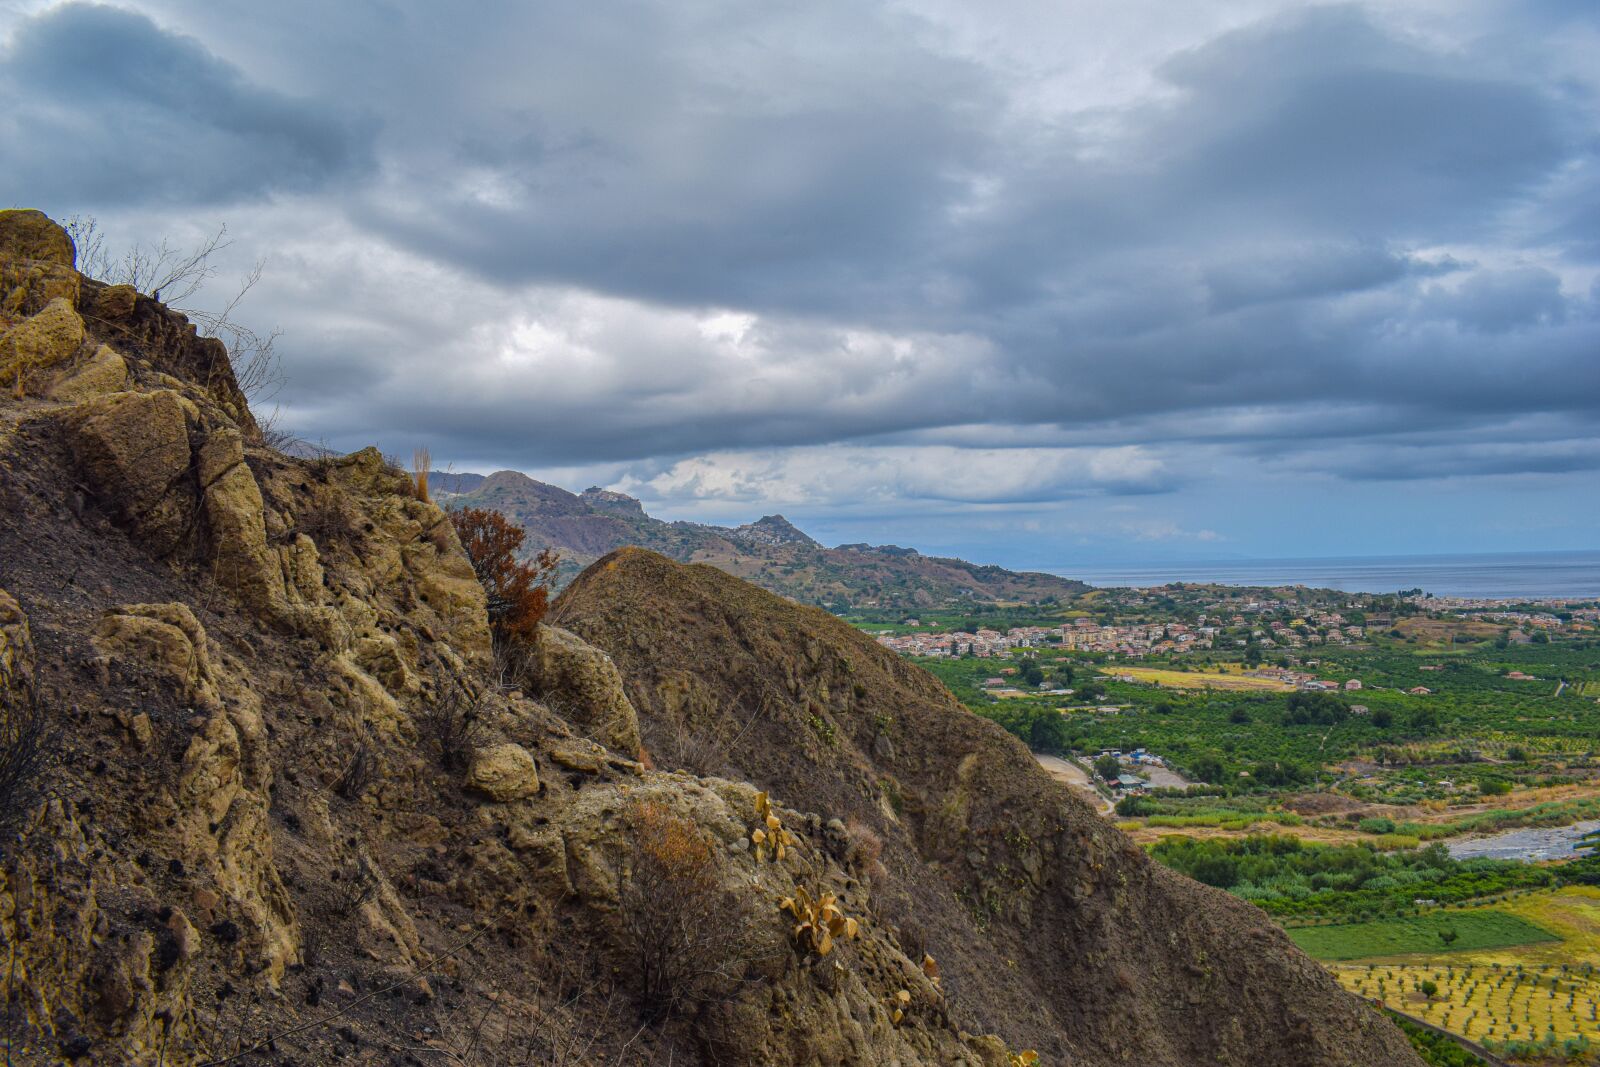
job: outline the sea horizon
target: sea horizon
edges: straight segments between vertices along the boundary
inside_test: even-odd
[[[1419,588],[1436,596],[1487,599],[1584,599],[1600,597],[1600,549],[1506,553],[1473,553],[1173,561],[1057,567],[1045,568],[1049,572],[1104,588],[1126,587],[1145,588],[1180,582],[1244,586],[1300,585],[1348,592],[1387,593]]]

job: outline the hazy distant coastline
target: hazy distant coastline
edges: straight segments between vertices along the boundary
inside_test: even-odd
[[[1296,584],[1355,592],[1383,593],[1419,587],[1438,596],[1508,599],[1561,597],[1566,598],[1600,598],[1600,551],[1208,561],[1115,566],[1066,566],[1050,569],[1100,587],[1146,587],[1178,582],[1204,582],[1232,585],[1273,585]]]

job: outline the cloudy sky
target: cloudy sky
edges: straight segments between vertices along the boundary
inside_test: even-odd
[[[741,522],[779,510],[825,541],[889,541],[1010,564],[1062,568],[1102,561],[1596,548],[1600,505],[1600,8],[1590,0],[1386,0],[1325,6],[1280,0],[1037,0],[769,3],[668,0],[424,3],[407,0],[128,0],[109,6],[0,0],[0,202],[95,216],[114,245],[196,240],[224,223],[233,241],[211,299],[258,258],[267,268],[240,314],[254,327],[283,329],[280,423],[308,440],[406,455],[419,444],[458,470],[520,469],[574,489],[597,483],[632,493],[665,517]]]

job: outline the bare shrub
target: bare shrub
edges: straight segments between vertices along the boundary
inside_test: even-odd
[[[653,732],[654,748],[661,762],[668,767],[702,777],[722,776],[728,772],[730,762],[726,746],[712,733],[693,730],[687,726],[669,727]]]
[[[901,950],[909,959],[918,960],[927,955],[929,944],[924,927],[914,919],[908,919],[898,924],[897,937]]]
[[[331,788],[335,794],[346,800],[356,800],[362,795],[370,782],[376,767],[376,761],[366,743],[359,743]]]
[[[523,689],[527,669],[528,651],[519,643],[496,643],[493,650],[493,660],[491,672],[495,687],[502,693]]]
[[[640,1000],[648,1018],[661,1018],[726,994],[741,979],[755,952],[752,901],[722,886],[720,853],[697,825],[653,801],[637,801],[625,815],[631,838],[631,869],[621,885],[619,907],[625,951],[632,956]]]
[[[94,216],[78,215],[68,218],[65,227],[77,251],[77,269],[84,274],[111,284],[127,284],[187,316],[203,334],[224,342],[239,388],[253,404],[269,399],[283,383],[283,373],[275,345],[282,332],[276,329],[263,333],[244,325],[236,316],[240,304],[260,280],[266,263],[258,260],[242,278],[234,293],[218,310],[189,306],[221,270],[214,259],[232,245],[225,226],[188,249],[175,246],[166,239],[154,246],[136,245],[117,255],[110,250]]]
[[[379,876],[364,859],[329,873],[333,894],[330,909],[334,915],[342,918],[350,916],[375,896],[381,884]]]
[[[349,511],[338,494],[331,494],[317,498],[300,511],[296,524],[298,531],[307,535],[323,550],[334,546],[351,542],[355,536],[355,527]]]
[[[599,1061],[593,1054],[602,1037],[613,1032],[621,1026],[622,997],[610,976],[592,977],[586,973],[558,978],[536,974],[528,976],[529,998],[509,1012],[500,1000],[483,1007],[463,997],[437,1017],[438,1045],[430,1050],[442,1053],[450,1062],[471,1067],[585,1067]]]
[[[417,727],[423,743],[429,747],[441,766],[448,770],[462,769],[482,730],[481,701],[467,693],[457,682],[436,672],[433,699],[426,703],[417,718]]]
[[[0,829],[13,829],[45,797],[45,774],[53,759],[57,740],[49,717],[31,685],[13,675],[9,668],[0,663]]]

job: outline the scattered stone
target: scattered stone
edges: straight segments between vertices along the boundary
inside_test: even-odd
[[[550,759],[555,763],[567,769],[590,774],[599,773],[603,759],[603,751],[581,749],[573,746],[558,746],[552,748],[549,753]]]

